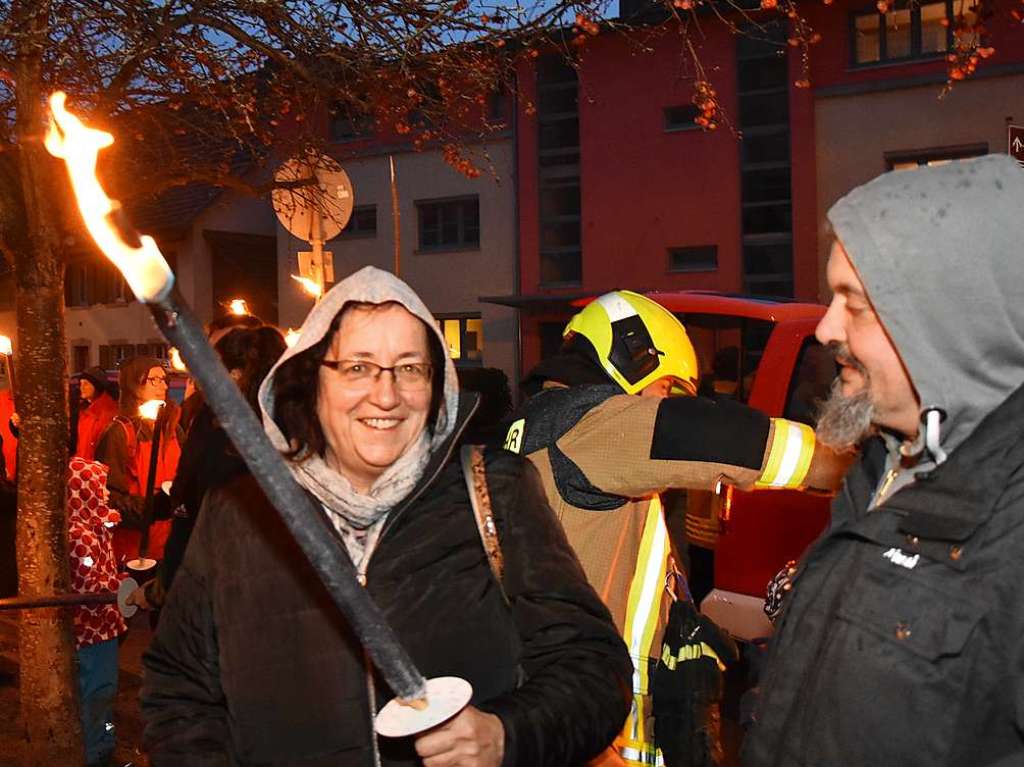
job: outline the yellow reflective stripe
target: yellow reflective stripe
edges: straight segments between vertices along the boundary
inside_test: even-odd
[[[755,487],[788,488],[798,488],[806,477],[814,449],[815,443],[813,430],[807,425],[779,418],[772,418],[773,437],[768,460],[764,471],[761,476],[755,483]]]
[[[509,429],[503,446],[505,450],[516,453],[520,453],[522,448],[522,441],[525,424],[525,419],[519,419],[512,424]]]
[[[713,658],[720,669],[724,672],[726,667],[712,647],[704,642],[681,645],[678,651],[674,656],[666,645],[663,650],[661,661],[670,671],[674,671],[678,664],[705,658]]]
[[[619,749],[620,754],[627,765],[635,765],[639,767],[664,767],[664,760],[660,750],[655,751],[648,748],[638,749],[630,746],[626,746]]]
[[[662,589],[667,568],[668,552],[668,535],[664,520],[660,498],[655,494],[650,501],[627,602],[624,636],[634,663],[633,683],[634,701],[633,709],[624,729],[625,741],[642,744],[646,742],[644,730],[644,713],[642,709],[642,696],[648,692],[648,658],[659,618]]]

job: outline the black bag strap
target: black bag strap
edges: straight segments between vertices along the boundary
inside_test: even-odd
[[[487,484],[485,464],[482,447],[478,445],[463,445],[460,451],[460,459],[469,497],[480,537],[490,568],[505,601],[509,605],[509,600],[503,584],[504,561],[493,513],[490,496]]]

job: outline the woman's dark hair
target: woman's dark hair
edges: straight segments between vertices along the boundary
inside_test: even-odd
[[[271,325],[252,328],[239,327],[230,331],[217,342],[215,348],[228,370],[240,370],[241,376],[237,383],[245,398],[257,413],[259,412],[258,393],[260,385],[270,370],[287,348],[285,341],[279,330]]]
[[[290,460],[301,461],[315,454],[322,456],[326,449],[326,441],[317,416],[317,404],[320,363],[324,358],[346,313],[354,309],[376,310],[393,305],[402,305],[395,302],[377,304],[358,302],[347,302],[334,318],[323,338],[313,346],[284,362],[275,373],[273,381],[274,407],[274,419],[292,448],[283,455]],[[445,352],[435,332],[424,323],[432,372],[431,389],[432,393],[426,428],[433,432],[444,396]]]
[[[229,328],[246,328],[251,329],[260,327],[264,325],[263,321],[254,315],[248,314],[244,314],[240,315],[232,313],[227,313],[212,320],[206,327],[206,332],[208,337],[219,331]]]

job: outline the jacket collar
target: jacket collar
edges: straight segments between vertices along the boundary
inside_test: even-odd
[[[882,504],[882,509],[900,516],[899,531],[908,535],[943,541],[960,542],[966,540],[993,513],[996,502],[1006,487],[1007,478],[1020,464],[1020,458],[1011,461],[1011,450],[1024,439],[1024,386],[1021,386],[983,420],[972,434],[952,453],[947,461],[934,470],[918,474],[915,482],[903,488]],[[862,515],[879,479],[884,460],[884,446],[880,440],[873,440],[865,449],[860,471],[853,473],[847,482],[854,515]]]

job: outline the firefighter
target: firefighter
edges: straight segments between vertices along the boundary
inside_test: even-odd
[[[811,427],[769,416],[741,404],[697,397],[698,361],[683,324],[660,304],[630,291],[617,291],[601,296],[573,317],[565,329],[562,352],[538,365],[523,384],[530,397],[515,416],[506,437],[505,448],[527,456],[539,469],[549,499],[594,588],[607,604],[631,652],[634,665],[632,711],[615,746],[627,765],[661,765],[662,758],[654,743],[648,682],[648,659],[658,657],[671,598],[664,586],[670,566],[670,542],[659,493],[670,488],[717,490],[725,483],[744,488],[813,488],[832,491],[838,485],[847,461],[816,443]]]

